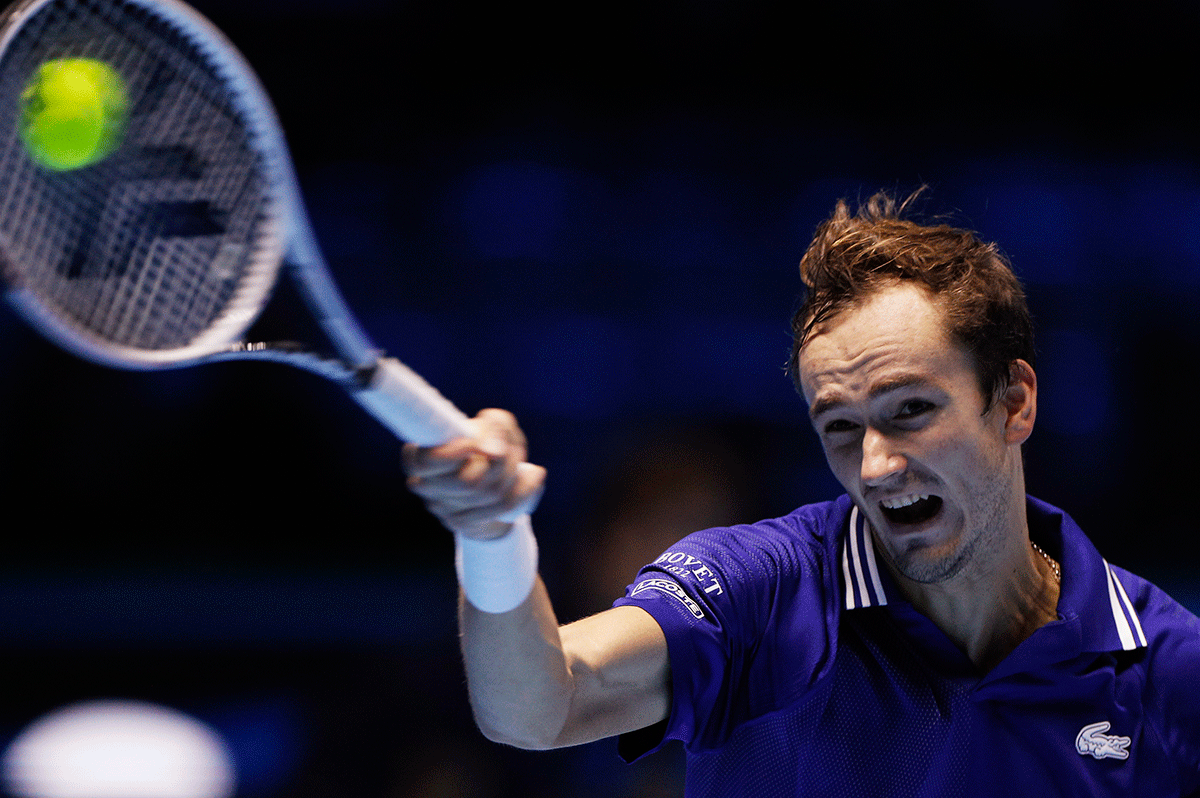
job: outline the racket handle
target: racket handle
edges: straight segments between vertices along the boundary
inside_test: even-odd
[[[414,371],[396,359],[384,357],[378,360],[372,378],[366,387],[353,394],[357,401],[401,439],[422,446],[435,446],[459,437],[470,437],[476,432],[467,416]],[[521,504],[498,517],[497,521],[519,524],[529,524],[528,516],[536,506],[542,495],[538,492],[526,498]],[[527,463],[522,463],[518,468],[535,468]]]
[[[355,399],[401,439],[422,446],[435,446],[455,438],[474,435],[474,431],[467,416],[415,372],[396,359],[386,357],[379,360],[369,383],[365,388],[354,393]]]

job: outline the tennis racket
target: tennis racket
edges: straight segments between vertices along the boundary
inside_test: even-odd
[[[180,0],[21,0],[0,15],[0,264],[8,298],[30,324],[65,350],[100,364],[127,369],[159,369],[238,359],[280,361],[335,381],[400,439],[428,447],[474,433],[467,417],[411,369],[383,353],[368,339],[336,289],[310,226],[279,122],[263,87],[241,54],[214,25]],[[23,92],[36,70],[49,59],[101,60],[119,74],[128,90],[128,116],[121,144],[104,159],[82,168],[55,172],[36,163],[19,134]],[[325,351],[295,344],[248,343],[245,336],[266,305],[285,266],[328,339]],[[502,519],[526,524],[535,496]]]
[[[226,37],[196,11],[178,0],[25,0],[9,8],[0,19],[0,261],[9,299],[32,325],[64,349],[100,364],[129,369],[158,369],[231,359],[269,360],[291,364],[336,381],[399,438],[432,446],[471,432],[466,416],[399,360],[382,356],[350,313],[329,274],[306,216],[280,125],[268,97],[248,64]],[[58,172],[38,166],[19,136],[22,91],[41,63],[62,58],[98,59],[116,70],[129,90],[129,114],[122,144],[104,160],[86,167]],[[284,264],[322,327],[335,356],[292,344],[248,343],[242,338],[265,306]]]

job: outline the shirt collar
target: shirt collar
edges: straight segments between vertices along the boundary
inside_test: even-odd
[[[1043,628],[1048,631],[1057,626],[1067,627],[1056,631],[1055,637],[1064,637],[1061,633],[1071,631],[1066,637],[1076,640],[1081,650],[1094,651],[1134,650],[1148,645],[1142,626],[1124,583],[1130,577],[1105,561],[1076,523],[1062,510],[1030,497],[1027,504],[1032,539],[1062,564],[1062,582],[1058,606],[1059,620]],[[889,602],[906,603],[884,567],[879,563],[866,520],[852,503],[841,548],[843,607],[847,610],[886,606]]]
[[[850,610],[888,605],[888,591],[884,589],[883,579],[891,577],[879,566],[874,549],[873,537],[869,532],[866,520],[861,514],[857,506],[852,503],[848,523],[848,531],[843,541],[842,552],[842,568],[844,591],[844,609]]]
[[[1072,518],[1062,510],[1031,497],[1027,501],[1031,538],[1062,564],[1062,581],[1058,610],[1061,623],[1079,623],[1083,651],[1130,651],[1148,646],[1139,616],[1126,588],[1130,583],[1130,575],[1114,567],[1104,559]]]

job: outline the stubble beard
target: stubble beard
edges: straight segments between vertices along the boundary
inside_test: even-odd
[[[913,541],[903,550],[894,552],[883,546],[883,550],[897,572],[912,582],[927,585],[942,583],[955,578],[982,556],[986,558],[1003,548],[1005,512],[1005,496],[1003,490],[990,490],[973,498],[971,516],[975,521],[975,530],[969,529],[965,518],[960,521],[962,527],[951,541],[932,546]]]
[[[896,554],[893,559],[893,567],[905,578],[916,583],[929,585],[947,581],[960,574],[973,559],[979,543],[979,537],[969,537],[948,551],[937,553],[934,548],[925,546],[914,546],[905,551]]]

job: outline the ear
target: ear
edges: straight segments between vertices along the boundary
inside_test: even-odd
[[[1005,428],[1005,443],[1012,445],[1019,445],[1024,443],[1032,433],[1037,411],[1037,382],[1035,372],[1026,361],[1019,359],[1010,364],[1009,383],[999,399],[1006,415]]]

